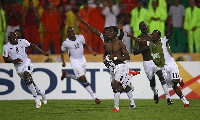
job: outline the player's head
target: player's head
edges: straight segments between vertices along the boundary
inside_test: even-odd
[[[106,42],[110,39],[108,38],[109,32],[109,27],[105,27],[103,32],[104,42]]]
[[[16,35],[17,33],[18,39],[21,39],[21,31],[18,29],[16,29],[15,31]]]
[[[75,38],[75,31],[73,27],[68,27],[67,30],[67,37],[70,38]]]
[[[157,30],[154,30],[152,34],[152,38],[154,42],[155,41],[159,40],[161,36],[161,32]]]
[[[112,40],[114,38],[117,37],[118,32],[118,28],[115,26],[110,26],[110,36]]]
[[[148,27],[146,23],[146,22],[143,21],[139,23],[139,29],[140,29],[142,33],[144,33],[148,32]]]
[[[17,44],[18,40],[17,34],[14,32],[10,32],[8,35],[8,40],[9,40],[11,44]]]

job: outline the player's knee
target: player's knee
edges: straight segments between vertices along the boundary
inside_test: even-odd
[[[126,94],[127,93],[131,90],[132,90],[128,85],[125,90]]]
[[[89,83],[87,82],[85,83],[83,83],[84,88],[85,87],[89,86]]]
[[[161,85],[165,85],[167,83],[165,82],[167,81],[163,80],[159,82],[161,82]]]

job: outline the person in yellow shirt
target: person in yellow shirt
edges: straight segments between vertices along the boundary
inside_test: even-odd
[[[184,29],[186,30],[186,34],[188,37],[188,44],[189,52],[192,53],[197,52],[195,53],[200,53],[200,19],[199,14],[200,16],[200,10],[199,8],[195,6],[195,2],[194,0],[190,0],[189,3],[190,6],[187,8],[186,8],[185,12],[185,16]]]
[[[154,8],[149,10],[149,12],[148,10],[150,19],[149,26],[149,31],[151,34],[154,30],[158,30],[161,31],[162,35],[161,33],[161,37],[164,37],[165,35],[165,22],[167,18],[167,12],[166,12],[162,9],[159,7],[158,6],[156,0],[154,0],[153,2],[152,0],[152,6]]]
[[[131,15],[130,26],[131,26],[133,31],[132,31],[134,36],[139,36],[141,32],[139,29],[139,28],[138,24],[142,21],[145,21],[147,24],[148,25],[149,20],[149,16],[147,11],[146,9],[142,7],[142,0],[138,0],[137,2],[137,6],[131,11]],[[133,44],[134,46],[134,42],[133,40]]]

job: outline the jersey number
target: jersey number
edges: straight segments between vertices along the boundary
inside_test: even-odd
[[[19,53],[19,50],[17,46],[16,48],[16,52]]]
[[[173,73],[173,78],[178,78],[180,76],[176,73]]]
[[[76,50],[77,49],[79,48],[79,44],[77,43],[78,44],[74,44]]]

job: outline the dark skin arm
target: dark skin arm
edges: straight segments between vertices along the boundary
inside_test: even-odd
[[[169,23],[170,27],[169,33],[166,35],[166,37],[168,40],[171,36],[173,32],[173,23]]]
[[[80,15],[79,13],[78,16],[78,17],[81,22],[88,27],[89,31],[90,30],[98,36],[100,36],[101,33],[94,27],[90,25],[86,22],[84,21]]]
[[[64,51],[61,51],[61,55],[62,65],[64,68],[66,65],[64,59]]]
[[[141,38],[137,38],[130,33],[126,31],[124,32],[126,32],[128,37],[130,37],[136,41],[137,42],[141,44],[147,45],[145,44],[148,43],[144,40],[139,39]]]
[[[93,56],[96,56],[98,54],[92,50],[87,44],[83,44],[83,47],[89,52],[93,54]]]
[[[120,34],[117,39],[122,40],[124,35],[123,26],[123,25],[122,21],[119,21],[118,29],[120,30]]]
[[[49,57],[49,53],[47,52],[45,52],[38,47],[34,44],[30,44],[31,49],[33,49],[43,54],[44,55]]]
[[[145,46],[139,49],[137,49],[139,45],[139,44],[140,43],[136,42],[133,49],[133,53],[134,55],[138,55],[139,54],[147,51],[148,49],[149,51],[149,47],[147,46]]]

